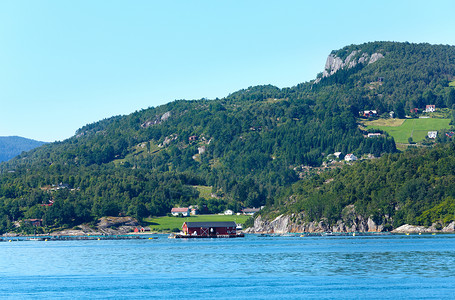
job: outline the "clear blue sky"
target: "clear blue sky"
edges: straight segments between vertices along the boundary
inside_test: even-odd
[[[264,1],[147,1],[83,1],[2,0],[0,6],[0,136],[16,135],[44,141],[64,140],[84,125],[115,115],[123,115],[142,109],[167,103],[177,99],[221,98],[237,90],[260,84],[272,84],[281,88],[312,80],[323,68],[329,51],[351,44],[358,44],[371,41],[405,41],[455,45],[455,21],[452,1]]]

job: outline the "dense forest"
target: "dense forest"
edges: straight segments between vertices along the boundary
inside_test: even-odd
[[[251,87],[233,93],[222,99],[178,100],[159,107],[141,110],[126,116],[117,116],[84,126],[71,138],[34,149],[0,165],[0,233],[14,229],[14,222],[22,219],[41,218],[47,227],[69,227],[109,215],[129,215],[138,218],[168,214],[172,206],[196,204],[213,213],[229,208],[238,211],[243,207],[267,206],[287,210],[307,210],[305,199],[300,206],[289,207],[283,199],[301,185],[303,198],[310,194],[307,188],[318,178],[299,178],[298,168],[318,167],[334,152],[351,153],[376,157],[395,157],[397,151],[395,141],[386,134],[373,139],[365,138],[365,133],[358,127],[359,111],[373,109],[384,115],[393,110],[399,115],[404,115],[409,108],[421,108],[428,104],[451,108],[455,102],[455,93],[449,84],[455,77],[455,47],[402,43],[377,42],[350,46],[331,53],[345,62],[348,56],[352,63],[329,76],[318,75],[317,80],[282,89],[270,85]],[[367,214],[372,212],[365,203],[378,200],[362,194],[348,201],[321,197],[312,193],[316,202],[333,211],[334,219],[347,203],[355,204],[360,212]],[[200,197],[196,185],[212,186],[212,199]],[[329,217],[324,213],[308,213],[309,218]],[[369,58],[380,54],[381,58],[374,61]],[[435,196],[437,205],[443,199]],[[416,215],[413,221],[420,222]]]

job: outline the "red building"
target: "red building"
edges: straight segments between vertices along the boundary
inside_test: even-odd
[[[235,236],[237,232],[236,229],[236,223],[232,221],[230,222],[184,222],[182,226],[183,232],[185,235],[200,236],[215,236],[224,235]]]

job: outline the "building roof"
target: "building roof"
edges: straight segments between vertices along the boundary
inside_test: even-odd
[[[242,211],[245,213],[249,213],[254,212],[254,213],[260,211],[260,208],[244,208]]]
[[[231,221],[227,222],[184,222],[183,226],[186,223],[188,228],[202,228],[221,227],[236,227],[236,223],[234,221]]]
[[[178,212],[176,213],[181,212],[188,212],[189,208],[172,208],[171,212]]]

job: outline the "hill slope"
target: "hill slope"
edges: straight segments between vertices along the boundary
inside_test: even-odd
[[[317,80],[282,89],[272,86],[257,86],[235,92],[222,99],[210,100],[176,101],[159,107],[142,110],[126,116],[117,116],[84,126],[72,137],[67,140],[42,146],[0,165],[0,231],[10,229],[13,221],[28,218],[43,218],[46,226],[72,226],[108,215],[128,215],[140,218],[150,215],[165,215],[173,205],[197,204],[211,212],[218,212],[228,208],[239,211],[241,207],[279,206],[293,185],[299,181],[298,169],[320,166],[329,154],[336,152],[353,153],[357,155],[370,154],[377,157],[396,152],[395,141],[386,134],[374,139],[367,138],[358,125],[359,110],[376,109],[381,113],[393,108],[398,112],[413,105],[424,105],[435,99],[440,101],[439,105],[450,106],[452,93],[448,83],[455,75],[455,47],[418,44],[379,42],[347,47],[332,53],[326,66],[326,72],[319,75]],[[195,186],[212,187],[212,194],[218,195],[212,199],[201,198]]]
[[[0,162],[6,161],[20,154],[24,151],[27,151],[45,144],[44,142],[37,141],[16,136],[12,136],[10,137],[0,137]]]

